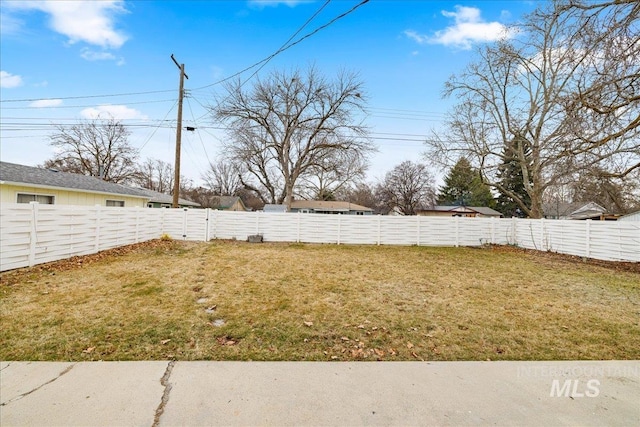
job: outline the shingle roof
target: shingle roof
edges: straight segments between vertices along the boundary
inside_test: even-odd
[[[435,206],[431,209],[427,209],[424,211],[432,211],[445,212],[456,211],[456,210],[460,211],[465,210],[470,211],[474,211],[483,215],[490,216],[503,216],[500,212],[488,207],[464,206]]]
[[[100,193],[123,195],[144,198],[149,197],[138,189],[105,181],[95,177],[57,171],[5,162],[0,162],[0,182],[20,184],[30,184],[36,186],[41,186]]]
[[[162,193],[147,189],[137,188],[135,189],[142,192],[150,198],[149,202],[158,203],[168,204],[172,204],[173,200],[173,196],[168,194]],[[186,206],[200,207],[200,204],[185,199],[179,198],[178,204]]]
[[[291,209],[311,209],[318,210],[341,211],[372,211],[372,209],[367,207],[352,203],[343,201],[329,201],[307,200],[295,200],[291,202]]]
[[[216,208],[220,209],[224,209],[232,207],[238,200],[242,201],[239,197],[235,196],[215,196],[217,204]]]
[[[606,209],[594,202],[550,202],[543,204],[543,211],[545,216],[558,217],[565,217],[575,219],[582,219],[580,218],[606,213]]]

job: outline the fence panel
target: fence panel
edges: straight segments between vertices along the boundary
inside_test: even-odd
[[[0,253],[2,254],[0,263],[1,271],[29,266],[31,247],[31,239],[33,215],[33,207],[29,205],[16,205],[3,205],[0,210]]]
[[[640,261],[640,221],[583,221],[425,217],[359,216],[250,212],[233,212],[189,209],[157,209],[5,204],[0,207],[0,271],[28,266],[154,239],[165,233],[176,239],[205,241],[209,239],[231,239],[246,240],[249,235],[261,234],[266,241],[347,244],[426,245],[433,246],[477,246],[485,243],[514,244],[525,248],[551,251],[605,260]]]

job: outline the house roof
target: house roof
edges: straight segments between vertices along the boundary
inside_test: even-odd
[[[636,211],[622,216],[617,220],[622,220],[624,221],[629,220],[636,221],[640,221],[640,211]]]
[[[543,211],[545,216],[560,218],[564,217],[576,219],[581,219],[604,213],[606,213],[606,209],[594,202],[552,202],[543,204]]]
[[[500,212],[488,207],[464,206],[435,206],[430,209],[426,209],[422,211],[450,212],[471,213],[478,213],[482,215],[489,216],[503,216]]]
[[[278,204],[265,204],[263,207],[263,211],[266,212],[287,212],[287,210],[286,205]]]
[[[318,211],[342,211],[346,212],[353,211],[374,211],[370,208],[353,203],[342,201],[329,201],[307,200],[295,200],[291,202],[291,209],[312,209]]]
[[[155,203],[168,204],[173,204],[173,196],[168,194],[162,193],[147,189],[139,188],[135,189],[145,194],[149,198],[149,202]],[[200,204],[185,199],[179,198],[178,203],[183,206],[201,207]]]
[[[146,199],[149,197],[138,189],[105,181],[95,177],[71,173],[61,172],[49,169],[40,168],[4,162],[0,162],[0,183],[25,184],[45,188],[59,188],[67,190],[131,196]]]
[[[214,209],[220,209],[222,210],[230,208],[236,203],[239,202],[244,210],[247,210],[241,198],[237,196],[214,196],[215,205]]]

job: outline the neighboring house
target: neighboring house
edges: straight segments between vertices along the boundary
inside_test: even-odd
[[[286,205],[278,204],[265,204],[263,207],[262,211],[268,213],[286,213],[287,211]]]
[[[441,216],[464,217],[494,217],[499,218],[503,215],[495,210],[488,207],[458,206],[434,206],[433,208],[421,210],[417,212],[417,215],[424,216]]]
[[[563,202],[552,202],[543,204],[544,218],[551,219],[558,219],[581,220],[590,219],[601,220],[616,219],[616,216],[608,214],[605,208],[594,202],[575,202],[571,203]]]
[[[212,209],[220,210],[233,211],[248,211],[244,203],[240,197],[234,196],[215,196],[212,202],[213,204]]]
[[[166,194],[147,189],[137,188],[135,189],[145,194],[150,199],[147,203],[147,207],[152,208],[171,208],[173,204],[173,196]],[[179,198],[178,203],[180,208],[198,208],[202,206],[198,203],[196,203],[185,199]]]
[[[640,211],[637,211],[626,215],[624,215],[618,218],[619,221],[640,221]]]
[[[28,203],[34,201],[44,204],[69,205],[135,207],[146,207],[149,197],[142,193],[137,189],[105,181],[95,177],[15,164],[0,161],[0,203]]]
[[[356,215],[373,215],[373,210],[367,207],[352,203],[343,201],[329,201],[307,200],[295,200],[291,202],[290,212],[299,213],[337,214]]]

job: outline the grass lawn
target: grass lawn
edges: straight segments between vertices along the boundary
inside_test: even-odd
[[[640,359],[640,273],[591,264],[567,257],[510,248],[451,248],[250,243],[222,241],[208,243],[154,241],[131,248],[0,274],[0,360],[230,360],[509,360]]]

